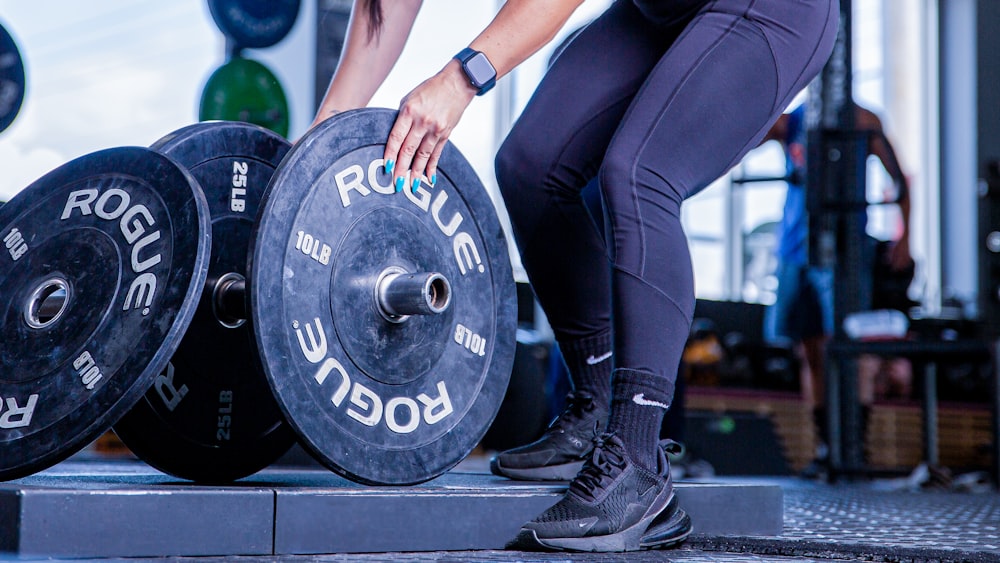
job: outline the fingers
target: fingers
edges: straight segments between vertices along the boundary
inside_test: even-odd
[[[414,191],[423,177],[424,167],[436,142],[436,137],[417,127],[412,127],[408,133],[399,150],[395,174],[396,190],[400,191],[401,187],[410,189]],[[399,184],[408,180],[412,184]],[[403,177],[408,173],[408,178]]]
[[[417,121],[410,120],[410,127],[401,143],[390,134],[390,143],[398,143],[399,147],[395,152],[395,162],[393,167],[394,181],[397,191],[404,187],[415,191],[421,181],[433,185],[435,179],[436,167],[444,146],[447,141],[447,136],[439,133],[439,127],[428,127]],[[391,155],[390,148],[387,144],[386,152]]]
[[[412,183],[411,188],[415,191],[421,180],[431,184],[433,183],[427,171],[427,165],[431,156],[435,151],[438,145],[444,145],[439,136],[427,133],[421,140],[414,154],[410,168],[411,174],[410,178]]]
[[[407,136],[412,124],[412,119],[405,112],[400,111],[392,128],[387,139],[383,156],[385,173],[393,175],[393,182],[396,187],[396,192],[401,191],[400,179],[406,174],[407,169],[397,165],[400,149]]]
[[[426,175],[429,180],[432,187],[437,183],[437,166],[446,143],[444,140],[437,144],[430,156],[427,163],[426,171]]]
[[[396,192],[405,188],[415,192],[421,181],[430,185],[435,185],[438,163],[453,126],[450,122],[458,120],[450,115],[455,112],[431,103],[416,95],[411,95],[404,100],[387,140],[384,155],[387,173],[392,174]]]

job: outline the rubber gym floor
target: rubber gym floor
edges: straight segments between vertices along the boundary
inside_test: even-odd
[[[143,558],[109,558],[104,561],[355,561],[362,562],[387,561],[421,562],[512,561],[536,562],[575,561],[612,562],[713,562],[718,563],[856,561],[896,562],[1000,562],[1000,493],[982,478],[962,483],[957,479],[945,486],[932,487],[933,482],[918,477],[829,483],[792,477],[726,477],[694,482],[699,483],[780,486],[783,498],[783,530],[779,536],[732,536],[699,534],[695,520],[695,533],[678,549],[617,554],[545,553],[494,550],[468,551],[425,551],[306,555]],[[472,479],[485,471],[485,460],[469,459],[454,470]],[[86,474],[86,466],[72,470]],[[453,518],[460,519],[466,515],[456,513]],[[24,555],[20,560],[34,559]]]
[[[725,478],[737,482],[764,482],[781,485],[784,495],[784,531],[780,537],[734,537],[693,535],[678,549],[620,554],[532,553],[499,551],[374,554],[302,558],[315,561],[513,561],[545,561],[641,562],[646,561],[736,563],[766,562],[787,563],[834,561],[866,561],[911,563],[980,562],[1000,561],[1000,495],[996,491],[964,492],[933,490],[895,489],[901,482],[876,481],[846,484],[829,484],[793,478],[771,479],[749,479]]]

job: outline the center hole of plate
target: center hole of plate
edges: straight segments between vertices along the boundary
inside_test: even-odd
[[[429,307],[433,312],[438,313],[442,312],[447,309],[451,299],[450,290],[450,285],[446,278],[439,274],[435,274],[430,279],[428,286],[428,303]]]
[[[220,277],[214,286],[212,304],[216,318],[220,325],[226,328],[240,328],[246,321],[246,307],[245,302],[246,294],[245,277],[238,273],[230,272]]]
[[[32,329],[43,329],[55,323],[64,313],[68,305],[68,283],[60,278],[52,278],[41,283],[31,294],[24,311],[25,320]]]

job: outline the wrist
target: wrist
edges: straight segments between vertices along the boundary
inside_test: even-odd
[[[469,101],[477,95],[478,91],[471,83],[465,73],[460,62],[453,58],[447,63],[442,72],[447,81],[451,84],[456,91],[464,94],[468,94]]]

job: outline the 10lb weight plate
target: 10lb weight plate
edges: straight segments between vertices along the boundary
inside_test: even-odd
[[[113,427],[124,443],[140,458],[163,472],[201,482],[224,482],[248,476],[271,464],[295,443],[295,435],[283,419],[264,376],[252,342],[251,325],[240,318],[230,318],[216,301],[226,283],[245,279],[248,249],[253,225],[264,190],[290,143],[279,135],[252,124],[232,122],[206,122],[185,127],[156,142],[152,148],[173,158],[191,172],[206,195],[211,219],[212,245],[207,281],[195,316],[165,371],[157,376],[152,389]]]
[[[396,193],[382,163],[383,146],[395,117],[394,111],[370,109],[340,113],[312,130],[289,152],[271,181],[254,231],[249,279],[256,343],[270,384],[283,413],[303,443],[324,465],[351,479],[370,484],[413,484],[436,477],[462,460],[480,440],[499,409],[510,375],[515,346],[516,310],[515,289],[504,235],[487,192],[459,151],[449,144],[440,158],[436,186],[421,184],[415,195],[408,190]]]
[[[210,240],[207,204],[194,179],[171,159],[145,148],[127,147],[92,153],[65,164],[33,183],[0,209],[0,403],[0,480],[19,478],[59,462],[92,441],[135,404],[166,365],[190,321],[205,281]]]

